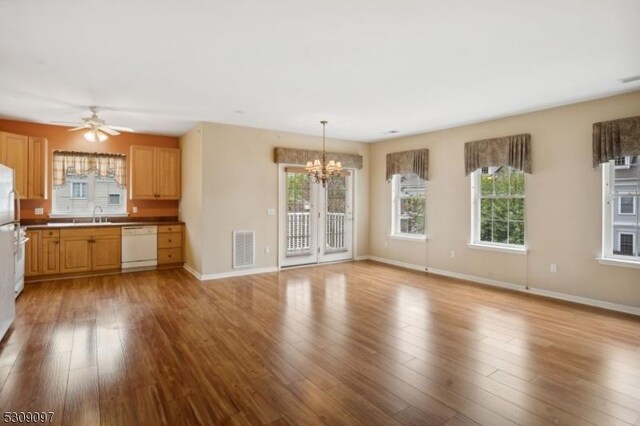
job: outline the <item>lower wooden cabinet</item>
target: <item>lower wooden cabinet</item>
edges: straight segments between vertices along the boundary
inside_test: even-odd
[[[61,260],[60,273],[67,273],[112,270],[121,269],[121,227],[107,227],[97,228],[61,229],[60,234],[60,256]]]
[[[41,275],[50,275],[59,273],[59,239],[60,235],[59,230],[27,230],[27,236],[30,240],[26,242],[25,276],[29,277]]]
[[[121,227],[117,226],[93,227],[27,230],[28,241],[26,245],[25,276],[30,277],[47,276],[62,274],[89,273],[93,271],[113,271],[121,269]],[[183,225],[179,224],[158,226],[158,265],[174,266],[183,263],[184,231]]]
[[[158,227],[158,239],[157,243],[158,251],[158,265],[166,265],[182,263],[183,261],[183,242],[184,234],[182,225],[162,225]]]

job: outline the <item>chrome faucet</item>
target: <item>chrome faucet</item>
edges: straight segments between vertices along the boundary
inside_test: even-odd
[[[93,210],[92,217],[92,223],[96,223],[96,209],[100,209],[100,213],[102,214],[104,213],[102,207],[100,206],[95,206]],[[101,222],[100,217],[99,218],[99,222]]]

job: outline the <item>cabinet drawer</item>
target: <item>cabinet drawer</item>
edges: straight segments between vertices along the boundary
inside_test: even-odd
[[[59,238],[60,234],[60,231],[58,230],[45,230],[43,231],[42,231],[44,239],[45,238]]]
[[[162,248],[158,250],[158,264],[162,264],[181,263],[182,261],[182,248]]]
[[[173,233],[168,233],[158,234],[158,249],[173,248],[177,248],[182,247],[182,233],[175,232]]]
[[[159,225],[158,228],[158,233],[165,233],[182,232],[182,225],[178,224],[179,225]]]

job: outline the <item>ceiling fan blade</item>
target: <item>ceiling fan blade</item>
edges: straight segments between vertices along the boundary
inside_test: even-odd
[[[103,126],[99,126],[98,129],[99,130],[112,136],[116,136],[120,134],[119,132],[106,125],[101,125]]]
[[[135,132],[134,128],[133,130],[132,128],[119,126],[109,125],[110,128],[118,131],[125,132]]]
[[[76,131],[90,128],[90,126],[84,125],[86,126],[82,126],[74,128],[69,129],[66,131]]]
[[[69,125],[78,126],[83,125],[83,123],[77,122],[68,122],[56,121],[52,121],[49,123],[56,125],[62,125],[71,126]]]

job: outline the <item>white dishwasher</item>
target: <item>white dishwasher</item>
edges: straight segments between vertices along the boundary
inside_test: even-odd
[[[136,268],[157,266],[157,226],[122,226],[122,269]]]

